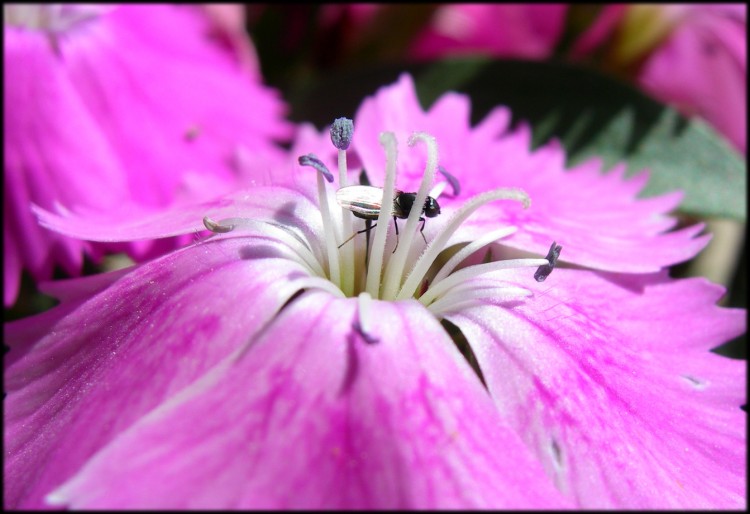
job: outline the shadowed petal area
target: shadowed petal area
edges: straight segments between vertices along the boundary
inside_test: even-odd
[[[308,293],[296,299],[248,349],[216,367],[208,376],[148,415],[92,459],[80,473],[49,497],[56,502],[75,508],[365,508],[558,507],[567,506],[523,444],[499,416],[488,395],[436,320],[415,301],[392,303],[375,301],[371,304],[372,328],[367,334],[378,341],[370,344],[351,327],[358,319],[356,299],[336,299],[324,293]]]
[[[5,508],[42,508],[44,496],[79,470],[80,466],[126,428],[210,370],[216,364],[247,342],[300,287],[295,278],[308,275],[301,265],[280,256],[284,248],[266,235],[261,241],[246,234],[244,238],[227,238],[200,243],[132,269],[50,285],[47,289],[52,294],[64,290],[63,304],[51,311],[4,326],[4,336],[10,350],[5,359],[4,452]]]
[[[746,365],[707,351],[746,330],[745,311],[715,306],[724,289],[701,279],[670,281],[665,274],[636,277],[560,269],[541,285],[509,272],[502,280],[536,292],[524,302],[500,307],[488,304],[445,315],[462,330],[473,348],[496,405],[543,463],[559,489],[582,508],[743,508],[746,504],[746,416],[739,406],[745,402]]]

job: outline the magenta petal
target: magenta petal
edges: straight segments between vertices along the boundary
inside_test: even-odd
[[[415,302],[388,303],[376,301],[371,306],[372,321],[379,320],[369,333],[378,340],[369,344],[352,327],[358,319],[356,299],[336,299],[324,293],[309,293],[295,300],[238,359],[226,361],[190,388],[141,419],[96,456],[71,480],[49,496],[52,501],[74,508],[382,508],[567,507],[538,464],[532,460],[516,434],[508,430],[482,386],[434,318]]]
[[[440,6],[432,18],[432,22],[418,37],[410,52],[417,58],[433,58],[448,55],[479,53],[505,57],[544,58],[551,54],[563,31],[568,6],[564,4],[491,4],[449,4]]]
[[[666,214],[678,206],[681,192],[641,200],[636,197],[645,185],[647,176],[643,174],[624,180],[624,165],[602,175],[600,161],[592,159],[567,171],[565,167],[565,151],[559,143],[553,142],[532,152],[528,126],[508,133],[508,112],[503,109],[495,109],[475,128],[470,128],[470,105],[468,96],[446,93],[425,113],[420,106],[411,76],[402,75],[396,84],[383,88],[362,103],[354,119],[355,135],[352,145],[375,185],[381,183],[383,152],[377,137],[383,131],[393,131],[399,142],[399,173],[397,186],[404,191],[416,191],[424,169],[425,155],[423,146],[408,148],[405,143],[415,130],[424,130],[435,136],[439,146],[440,164],[460,181],[462,191],[460,197],[440,199],[445,215],[429,224],[435,227],[444,221],[453,208],[475,194],[499,187],[521,188],[529,194],[532,205],[527,211],[512,202],[497,202],[484,206],[457,232],[452,242],[466,241],[505,225],[515,225],[520,230],[501,242],[518,249],[545,255],[552,241],[556,241],[563,246],[561,261],[603,270],[629,273],[652,272],[693,257],[707,244],[710,236],[696,236],[702,229],[702,224],[670,232],[677,221]]]
[[[211,22],[199,9],[189,6],[159,5],[123,5],[100,9],[77,6],[26,6],[55,21],[52,27],[30,28],[11,25],[4,26],[4,201],[14,222],[12,232],[21,266],[37,280],[49,279],[56,264],[70,274],[79,274],[84,251],[96,259],[104,250],[125,251],[137,259],[168,245],[91,246],[39,228],[30,210],[31,203],[48,210],[64,210],[126,220],[133,212],[204,200],[243,185],[263,183],[273,167],[283,160],[283,154],[273,140],[291,135],[291,126],[282,119],[284,107],[276,92],[259,83],[259,78],[243,71],[231,52],[208,38]],[[5,293],[6,304],[14,301],[14,277]],[[70,12],[64,25],[57,18],[66,8]],[[80,12],[86,11],[85,19],[73,22]],[[253,161],[252,172],[244,163]]]
[[[42,508],[44,495],[74,474],[93,455],[139,419],[181,391],[249,340],[300,287],[292,278],[307,274],[298,264],[276,257],[276,245],[268,237],[252,246],[250,237],[209,241],[178,251],[139,267],[106,275],[65,281],[64,288],[68,297],[61,306],[37,316],[5,325],[3,333],[11,349],[6,357],[5,384],[5,506],[9,508]]]
[[[177,206],[154,213],[145,211],[137,215],[133,214],[127,219],[116,219],[71,214],[59,215],[37,207],[33,208],[42,226],[72,237],[94,241],[128,241],[157,238],[192,233],[205,230],[202,217],[207,216],[216,221],[227,218],[241,217],[265,220],[285,221],[294,226],[314,226],[316,230],[320,230],[320,214],[317,206],[306,199],[301,190],[296,190],[280,187],[260,187],[252,190],[241,190],[214,200],[201,203]]]
[[[640,72],[639,81],[647,91],[663,101],[672,103],[689,114],[698,114],[710,122],[742,152],[746,152],[747,142],[747,43],[746,10],[742,21],[726,13],[714,12],[713,6],[701,7],[696,6],[686,16],[685,20],[674,32],[667,41],[650,56]]]
[[[738,406],[746,402],[746,364],[707,351],[746,330],[745,311],[716,307],[723,290],[702,279],[674,281],[661,277],[601,275],[583,271],[559,269],[543,284],[530,283],[525,275],[509,276],[508,283],[534,290],[537,294],[516,305],[477,307],[446,316],[461,329],[473,347],[489,389],[497,405],[541,461],[560,490],[582,508],[744,508],[746,504],[746,416]]]

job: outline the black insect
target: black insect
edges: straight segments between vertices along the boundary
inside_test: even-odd
[[[342,188],[337,191],[336,198],[340,206],[351,211],[356,217],[366,220],[366,228],[357,232],[341,244],[339,248],[352,239],[358,234],[369,231],[377,225],[371,222],[377,219],[380,213],[383,189],[367,185],[356,185]],[[392,213],[396,230],[397,241],[394,253],[398,245],[398,228],[397,219],[407,219],[413,207],[418,193],[395,190]],[[426,218],[433,218],[440,214],[440,208],[438,203],[433,197],[427,196],[421,211],[419,221],[423,221],[420,231],[426,244],[426,239],[423,233]],[[368,238],[368,251],[369,249],[369,236]]]

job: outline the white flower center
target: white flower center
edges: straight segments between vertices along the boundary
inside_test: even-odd
[[[205,218],[204,223],[209,230],[219,233],[245,226],[258,229],[265,224],[264,231],[286,242],[296,255],[295,260],[308,268],[312,274],[325,279],[347,297],[373,298],[392,301],[414,298],[421,302],[439,317],[451,310],[479,303],[489,298],[509,300],[531,295],[530,291],[517,287],[503,286],[497,281],[481,281],[483,276],[521,267],[554,266],[554,259],[534,258],[508,260],[468,266],[456,271],[466,258],[488,245],[515,232],[517,227],[499,227],[465,246],[443,264],[438,266],[438,257],[446,248],[449,238],[470,215],[483,205],[496,200],[515,200],[528,209],[531,200],[523,190],[511,188],[495,189],[476,195],[461,206],[426,243],[416,232],[423,221],[425,201],[432,195],[436,206],[441,187],[431,189],[438,166],[438,146],[433,136],[421,132],[413,134],[408,143],[410,147],[423,142],[427,147],[427,160],[419,192],[406,194],[414,200],[407,212],[397,200],[403,193],[395,190],[397,143],[394,133],[384,131],[379,138],[386,152],[385,184],[382,189],[367,187],[368,197],[345,203],[340,200],[337,209],[336,188],[329,186],[334,177],[314,155],[308,155],[300,159],[301,164],[312,166],[319,171],[317,175],[318,198],[324,229],[324,241],[318,241],[320,251],[313,251],[312,247],[278,226],[254,220],[230,219],[217,223]],[[339,149],[339,191],[347,186],[346,150]],[[394,214],[406,219],[390,242],[395,247],[392,251],[387,244]],[[352,225],[355,212],[375,227],[365,233]],[[549,272],[540,272],[542,281]],[[530,271],[529,280],[535,278]]]

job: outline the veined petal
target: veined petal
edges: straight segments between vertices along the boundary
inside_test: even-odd
[[[157,213],[144,211],[139,215],[133,215],[126,219],[103,219],[91,213],[60,215],[37,207],[33,208],[42,226],[75,238],[96,241],[130,241],[142,239],[160,238],[206,230],[202,220],[205,215],[215,220],[237,217],[248,217],[260,220],[270,220],[296,227],[313,227],[309,230],[321,231],[318,207],[300,193],[302,189],[297,190],[281,187],[266,186],[251,190],[241,190],[216,199],[194,204],[175,206]]]
[[[358,318],[356,299],[335,299],[324,293],[307,293],[290,304],[257,340],[246,340],[249,348],[217,366],[201,380],[141,419],[91,460],[76,476],[48,497],[56,503],[75,508],[371,508],[566,507],[541,468],[530,457],[517,435],[507,429],[483,388],[436,320],[414,301],[391,303],[375,301],[369,306],[372,320],[369,342],[352,327]]]
[[[138,267],[101,276],[67,281],[64,288],[72,292],[64,304],[41,315],[5,325],[4,336],[11,349],[6,357],[5,384],[5,507],[10,508],[42,508],[44,495],[74,474],[87,460],[133,423],[206,373],[209,369],[241,347],[271,319],[291,296],[304,285],[296,279],[308,277],[303,267],[282,257],[283,248],[267,237],[259,240],[250,236],[203,242]]]
[[[486,304],[446,314],[446,318],[459,327],[471,345],[488,387],[498,407],[539,458],[558,487],[581,508],[743,508],[746,502],[746,416],[738,406],[745,402],[746,363],[721,357],[707,351],[746,330],[744,311],[720,308],[714,304],[724,290],[701,279],[670,281],[666,275],[631,277],[562,269],[555,271],[554,281],[537,284],[509,273],[502,283],[522,286],[536,292],[531,298],[502,307]]]

